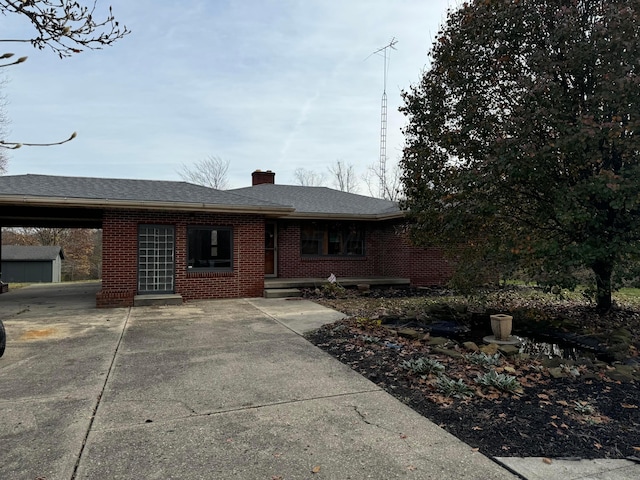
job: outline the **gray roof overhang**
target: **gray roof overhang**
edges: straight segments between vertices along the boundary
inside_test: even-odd
[[[404,212],[400,212],[369,214],[355,214],[335,213],[295,212],[287,216],[286,219],[313,220],[335,220],[358,221],[379,221],[399,219],[404,217]]]
[[[201,203],[98,199],[31,196],[25,195],[0,195],[0,225],[9,226],[49,226],[87,228],[101,228],[104,210],[131,210],[197,212],[238,214],[251,214],[272,217],[286,216],[295,210],[291,207],[278,206],[242,205],[226,205]]]

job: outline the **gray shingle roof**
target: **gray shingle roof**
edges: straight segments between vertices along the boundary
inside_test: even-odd
[[[305,218],[348,218],[381,219],[400,217],[402,213],[396,202],[364,196],[323,187],[265,184],[249,187],[223,191],[184,182],[148,180],[57,176],[28,174],[11,176],[0,176],[0,201],[11,204],[24,199],[40,199],[44,202],[66,204],[70,202],[81,206],[108,205],[130,208],[162,208],[220,210],[230,209],[246,212],[259,211],[277,215]]]
[[[150,202],[231,206],[234,207],[281,208],[283,204],[240,195],[184,182],[146,180],[55,176],[26,174],[28,175],[0,176],[0,197],[5,195],[86,200],[103,200],[107,201]]]
[[[54,260],[59,254],[63,259],[64,257],[61,246],[30,246],[8,245],[2,245],[2,261],[33,261]]]
[[[402,216],[398,203],[387,200],[374,198],[332,189],[325,187],[316,187],[272,184],[261,184],[256,186],[234,189],[229,191],[266,201],[270,201],[292,206],[295,210],[293,216],[311,216],[319,218],[323,216],[337,216],[354,217],[358,216],[374,218]]]

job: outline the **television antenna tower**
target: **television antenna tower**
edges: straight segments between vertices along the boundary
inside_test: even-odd
[[[388,68],[390,61],[391,50],[396,50],[395,45],[398,43],[394,36],[388,44],[372,53],[370,56],[375,54],[376,55],[383,56],[384,60],[383,83],[383,91],[381,103],[381,119],[380,142],[379,170],[380,190],[380,194],[384,199],[386,192],[386,163],[387,159],[386,152],[387,120],[387,97],[386,92]]]

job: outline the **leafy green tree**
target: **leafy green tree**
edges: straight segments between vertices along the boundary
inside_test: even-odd
[[[401,109],[407,116],[406,145],[401,162],[405,199],[403,206],[414,221],[412,235],[417,243],[453,244],[477,259],[489,254],[546,274],[569,278],[573,269],[586,266],[595,274],[597,309],[602,313],[611,309],[612,272],[622,273],[637,255],[640,237],[640,0],[474,0],[450,12],[430,51],[431,62],[418,83],[403,93],[404,104]]]

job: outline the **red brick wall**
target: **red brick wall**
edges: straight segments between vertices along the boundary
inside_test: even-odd
[[[300,223],[291,221],[279,221],[278,226],[278,278],[322,278],[327,277],[332,273],[340,277],[378,276],[378,243],[375,236],[365,234],[365,257],[303,257],[300,252]]]
[[[205,214],[197,213],[176,213],[113,210],[105,212],[103,223],[103,264],[102,289],[97,295],[97,307],[131,306],[137,291],[137,268],[138,264],[137,251],[138,229],[139,224],[164,225],[171,225],[175,227],[175,293],[180,294],[185,300],[211,298],[233,298],[262,296],[264,287],[264,218],[252,215]],[[187,227],[196,225],[232,227],[233,231],[234,267],[232,272],[189,272],[187,268]]]
[[[279,221],[278,226],[278,278],[326,278],[331,272],[340,277],[374,277],[383,276],[409,278],[413,286],[424,286],[443,285],[451,276],[451,267],[437,248],[421,248],[412,246],[397,222],[363,222],[365,229],[365,255],[361,257],[303,257],[300,252],[300,223],[292,221]]]
[[[383,234],[385,249],[385,275],[409,278],[413,286],[431,286],[444,285],[451,278],[453,271],[451,265],[445,258],[441,250],[434,247],[424,248],[411,245],[407,234],[399,223],[389,223]]]

